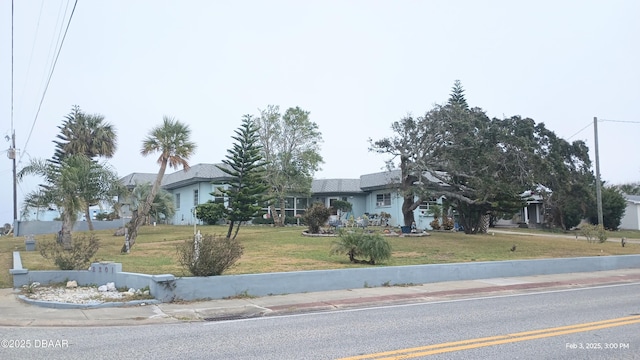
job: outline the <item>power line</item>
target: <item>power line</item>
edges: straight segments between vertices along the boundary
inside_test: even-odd
[[[586,129],[590,127],[593,123],[591,122],[590,121],[587,125],[574,134],[568,138],[566,139],[569,140],[577,135]]]
[[[44,5],[44,0],[42,0],[38,18],[35,35],[33,39],[32,46],[27,67],[27,71],[26,78],[24,85],[22,89],[20,99],[21,97],[21,103],[19,107],[21,109],[24,102],[24,94],[30,77],[31,67],[34,52],[37,38],[39,33],[40,22],[42,17],[42,13]]]
[[[634,121],[616,120],[607,119],[598,120],[601,122],[610,122],[625,123],[640,124],[640,121]]]
[[[53,64],[41,99],[33,122],[26,141],[21,154],[20,159],[21,161],[27,148],[27,145],[33,132],[35,125],[50,83],[58,60],[72,19],[75,12],[78,0],[75,0],[73,8],[71,13],[61,42]]]

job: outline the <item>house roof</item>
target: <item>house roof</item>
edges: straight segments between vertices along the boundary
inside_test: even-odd
[[[172,189],[199,182],[205,181],[230,179],[229,175],[220,170],[217,166],[228,167],[223,164],[197,164],[192,166],[187,171],[180,170],[170,174],[166,174],[163,179],[163,183],[162,184],[165,189]]]
[[[319,179],[317,180],[313,180],[312,185],[311,192],[315,194],[324,193],[362,193],[360,186],[360,179]]]
[[[383,188],[387,188],[401,182],[401,176],[402,174],[400,169],[396,169],[388,171],[363,175],[361,177],[361,188],[364,190],[370,190]],[[424,172],[423,175],[430,183],[436,183],[440,185],[445,185],[442,181],[432,175],[428,172]]]
[[[393,184],[398,184],[400,181],[401,171],[397,169],[389,171],[382,172],[362,175],[360,178],[360,185],[361,189],[366,190],[370,190],[374,188],[382,188],[387,187]]]
[[[632,195],[624,194],[625,199],[629,202],[633,203],[634,204],[640,204],[640,196],[638,195]]]
[[[129,188],[133,188],[138,184],[148,183],[152,183],[155,181],[157,174],[147,173],[132,173],[120,179],[120,182],[124,185]],[[162,180],[164,184],[164,181],[166,178]]]
[[[372,190],[388,188],[400,182],[401,172],[398,168],[394,170],[362,175],[357,179],[316,179],[312,181],[312,185],[311,192],[315,194],[326,193],[361,193]],[[165,175],[161,184],[163,188],[169,190],[200,182],[205,182],[218,181],[222,182],[230,179],[229,175],[220,170],[217,166],[227,167],[225,164],[197,164],[192,166],[186,171],[180,170]],[[121,178],[121,182],[128,187],[134,187],[137,183],[154,182],[157,174],[147,173],[133,173]],[[428,180],[434,182],[440,182],[428,173],[424,173]]]

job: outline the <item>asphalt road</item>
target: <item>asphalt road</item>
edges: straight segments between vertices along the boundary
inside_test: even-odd
[[[84,328],[0,328],[0,359],[296,359],[394,359],[407,358],[452,359],[640,359],[640,283],[536,292],[507,293],[497,296],[439,301],[425,303],[230,321],[145,326]]]

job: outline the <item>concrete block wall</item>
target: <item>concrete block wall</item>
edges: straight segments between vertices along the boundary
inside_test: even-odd
[[[116,287],[139,288],[149,287],[151,294],[160,301],[217,299],[239,295],[244,293],[255,296],[261,296],[333,290],[361,288],[367,286],[414,284],[494,278],[599,271],[634,268],[640,268],[640,255],[605,256],[569,258],[503,261],[382,267],[368,267],[349,269],[307,271],[203,277],[186,277],[176,278],[173,274],[152,275],[122,272],[122,265],[118,263],[93,263],[90,270],[76,271],[30,271],[23,269],[18,252],[14,252],[14,267],[11,271],[16,288],[35,281],[45,284],[73,280],[77,280],[79,285],[99,285],[114,281]]]

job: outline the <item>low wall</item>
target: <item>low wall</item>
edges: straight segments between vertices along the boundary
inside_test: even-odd
[[[19,252],[13,252],[14,264],[10,272],[13,276],[13,285],[15,289],[36,282],[44,285],[65,282],[71,280],[77,281],[78,285],[85,286],[95,285],[96,286],[103,285],[109,282],[114,282],[117,288],[129,288],[140,289],[148,287],[151,294],[163,294],[165,285],[164,282],[167,277],[174,279],[173,275],[151,275],[134,273],[122,272],[122,264],[109,262],[92,263],[88,270],[72,270],[32,271],[22,268]]]
[[[14,253],[14,269],[10,270],[16,288],[36,281],[43,284],[74,280],[80,285],[101,285],[107,282],[114,282],[116,287],[139,288],[149,287],[151,294],[160,301],[215,299],[230,297],[245,293],[254,296],[259,296],[360,288],[367,286],[380,286],[384,284],[419,284],[450,281],[472,280],[490,278],[601,271],[631,268],[640,268],[640,255],[605,256],[549,259],[417,265],[411,266],[369,267],[350,269],[326,270],[199,277],[176,277],[170,274],[152,275],[122,272],[122,265],[118,263],[94,263],[88,271],[30,271],[22,268],[18,251]]]
[[[37,235],[46,234],[57,234],[60,230],[62,226],[62,221],[17,221],[14,230],[15,236]],[[92,223],[94,227],[94,230],[106,230],[113,229],[114,231],[119,228],[124,226],[122,220],[106,221],[93,220]],[[74,224],[73,231],[76,232],[89,231],[87,221],[79,221]]]

